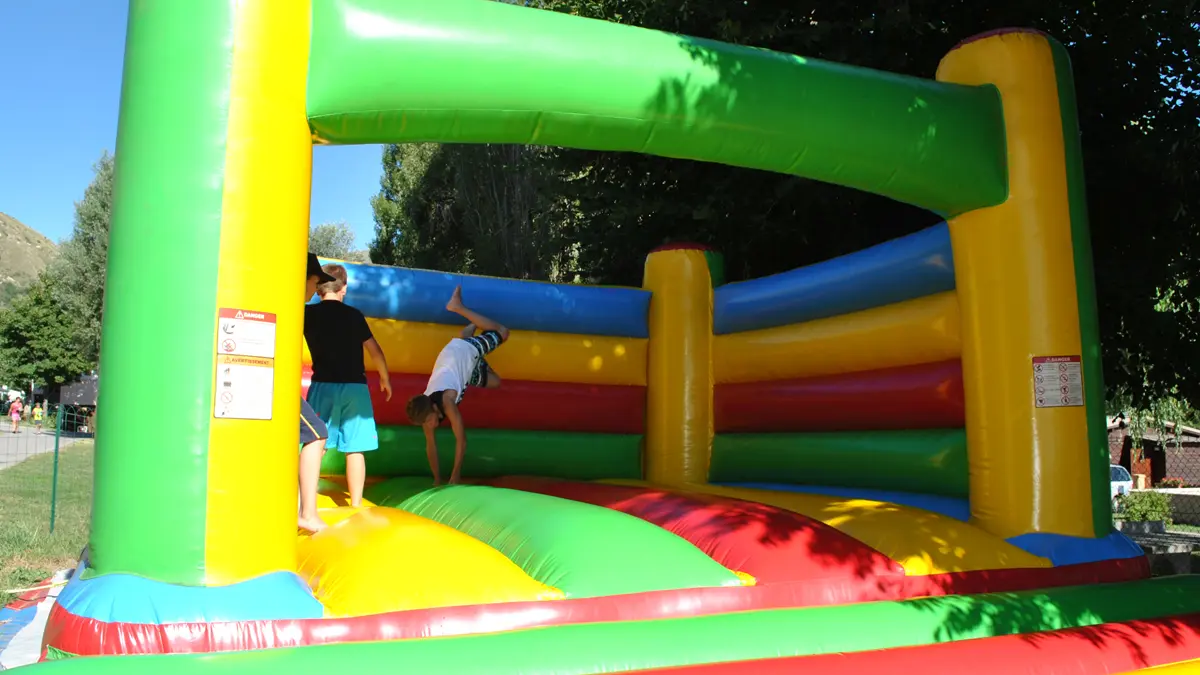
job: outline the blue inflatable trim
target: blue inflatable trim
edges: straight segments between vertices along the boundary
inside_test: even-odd
[[[861,499],[892,503],[924,510],[936,513],[965,522],[970,518],[969,502],[964,499],[919,493],[858,488],[747,482],[716,483],[724,486],[799,493],[819,494],[854,499]]]
[[[67,611],[80,617],[108,623],[168,624],[301,619],[323,617],[323,607],[303,581],[295,574],[288,572],[272,573],[233,585],[214,587],[195,587],[174,585],[127,574],[111,574],[86,578],[80,573],[85,567],[82,563],[58,597],[57,602]]]
[[[1017,536],[1006,540],[1011,544],[1032,554],[1050,559],[1054,566],[1069,565],[1138,557],[1144,555],[1143,550],[1131,539],[1123,533],[1114,530],[1104,538],[1086,538],[1050,533],[1031,533]]]
[[[787,272],[753,280],[725,285],[716,289],[714,297],[714,332],[720,335],[794,324],[859,311],[952,290],[955,286],[953,259],[948,224],[942,224],[844,256]]]
[[[342,263],[346,268],[349,288],[344,302],[373,318],[458,325],[466,325],[462,318],[444,309],[456,285],[462,284],[464,301],[473,309],[502,323],[510,329],[637,338],[649,337],[648,316],[651,293],[642,289],[559,284],[437,272],[394,267]]]
[[[36,617],[38,609],[37,604],[19,610],[0,606],[0,655],[21,631],[32,623]],[[0,670],[4,670],[3,666],[0,666]]]

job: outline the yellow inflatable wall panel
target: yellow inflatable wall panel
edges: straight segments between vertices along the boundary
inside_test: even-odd
[[[650,331],[644,463],[646,478],[667,485],[706,481],[708,476],[713,433],[713,384],[711,367],[713,314],[712,279],[705,250],[670,249],[652,252],[645,263],[645,288],[653,292],[649,316]]]
[[[960,318],[956,292],[951,291],[839,316],[779,327],[715,336],[713,369],[717,383],[751,382],[837,374],[955,359],[961,355]]]
[[[309,3],[301,0],[267,0],[236,3],[233,58],[230,67],[229,113],[224,173],[211,179],[224,182],[216,307],[276,313],[278,344],[272,364],[276,382],[299,381],[300,367],[293,341],[301,336],[303,320],[302,266],[308,229],[312,147],[305,107],[309,37]],[[296,487],[299,399],[293,386],[274,387],[271,421],[212,417],[209,423],[208,464],[206,487],[205,578],[208,585],[232,584],[277,571],[292,571],[296,546],[290,534],[297,518],[293,503]],[[214,345],[218,340],[214,308]],[[134,11],[154,11],[139,4]]]
[[[962,358],[973,521],[1005,538],[1038,531],[1089,538],[1108,534],[1094,530],[1086,408],[1082,406],[1038,407],[1032,359],[1057,356],[1082,357],[1082,349],[1062,118],[1052,46],[1043,35],[1023,32],[999,35],[963,44],[948,54],[938,68],[938,80],[972,85],[995,84],[1003,99],[1011,194],[1004,204],[963,214],[949,221],[957,288],[963,303],[964,354]]]
[[[562,591],[535,581],[503,554],[478,540],[442,524],[400,510],[372,506],[338,521],[339,513],[322,512],[322,516],[335,523],[318,534],[298,537],[298,571],[325,607],[327,616],[358,616],[385,612],[450,606],[524,601],[556,600],[564,598]]]
[[[508,341],[486,358],[501,379],[644,386],[646,382],[647,342],[646,338],[631,338],[528,331],[512,331]],[[367,319],[373,334],[383,350],[391,373],[429,373],[439,353],[449,340],[459,335],[461,327],[439,324],[399,321],[387,319]],[[303,353],[303,363],[311,366],[311,356],[306,344]],[[366,354],[367,371],[375,370],[370,358]]]

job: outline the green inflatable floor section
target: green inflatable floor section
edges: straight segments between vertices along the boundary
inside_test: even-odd
[[[743,585],[739,577],[683,538],[641,519],[605,508],[545,495],[500,488],[461,485],[422,490],[420,486],[429,486],[426,479],[396,479],[373,486],[367,498],[379,505],[395,507],[454,528],[477,539],[500,551],[536,580],[560,589],[571,599],[675,589]]]
[[[233,653],[65,660],[30,668],[29,675],[258,675],[283,671],[293,675],[322,675],[347,669],[368,672],[440,673],[446,675],[495,675],[500,670],[528,675],[588,675],[638,669],[776,657],[876,650],[1053,630],[1200,612],[1200,576],[1187,575],[1124,583],[1033,591],[724,614],[693,618],[568,625],[480,635],[321,646]]]

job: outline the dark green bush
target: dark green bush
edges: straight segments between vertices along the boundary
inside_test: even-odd
[[[1167,524],[1171,524],[1171,505],[1169,495],[1154,491],[1136,491],[1119,498],[1118,518],[1129,522],[1152,521],[1162,521]]]

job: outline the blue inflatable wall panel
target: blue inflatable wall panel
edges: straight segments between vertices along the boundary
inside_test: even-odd
[[[714,296],[714,330],[716,334],[727,334],[793,324],[859,311],[955,289],[953,259],[947,223],[942,223],[913,234],[844,256],[776,275],[719,287]]]
[[[462,284],[464,301],[473,309],[515,330],[523,330],[643,338],[648,337],[648,315],[651,293],[642,289],[558,284],[445,273],[394,267],[343,263],[347,270],[349,286],[345,302],[361,311],[368,317],[444,324],[465,325],[463,318],[444,310],[456,284]]]

